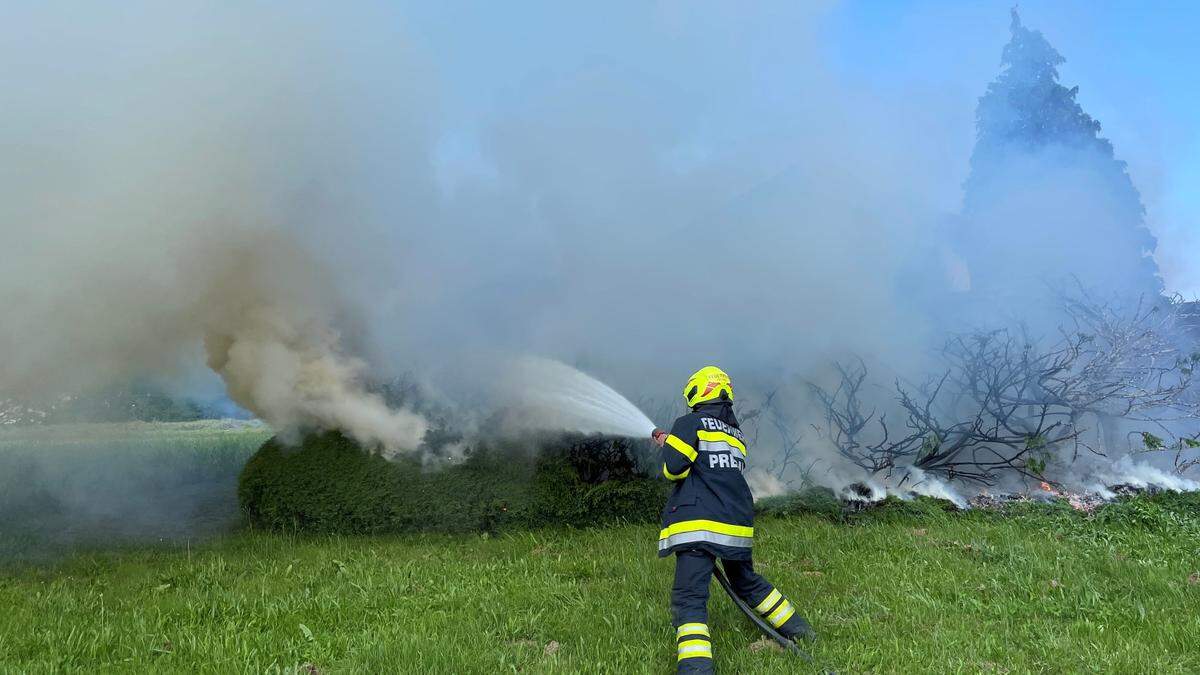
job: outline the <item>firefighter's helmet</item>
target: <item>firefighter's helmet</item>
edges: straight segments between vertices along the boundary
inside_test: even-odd
[[[729,376],[722,370],[714,366],[706,366],[693,374],[688,380],[683,390],[683,394],[686,404],[690,408],[705,402],[721,399],[731,401],[735,398]]]

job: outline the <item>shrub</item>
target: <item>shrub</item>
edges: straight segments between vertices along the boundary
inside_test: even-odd
[[[782,516],[791,516],[805,514],[811,514],[839,521],[844,515],[843,505],[834,492],[826,487],[811,486],[796,492],[760,499],[755,504],[756,513],[761,515]]]
[[[423,467],[416,456],[389,460],[364,450],[337,432],[308,436],[299,447],[288,447],[276,439],[270,439],[246,465],[239,480],[239,501],[250,523],[264,528],[319,532],[368,533],[430,531],[455,532],[488,532],[549,526],[588,526],[618,521],[653,522],[665,499],[669,484],[638,472],[633,450],[625,440],[572,437],[548,440],[535,452],[508,444],[475,447],[461,463],[434,470]],[[603,471],[596,466],[596,457],[609,457],[610,468]]]

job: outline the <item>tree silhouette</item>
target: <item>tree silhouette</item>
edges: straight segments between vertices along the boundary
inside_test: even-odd
[[[1161,294],[1162,286],[1152,254],[1157,243],[1145,225],[1142,201],[1126,170],[1126,164],[1115,157],[1112,142],[1100,136],[1101,123],[1086,113],[1076,99],[1078,88],[1061,85],[1057,68],[1066,61],[1041,33],[1024,26],[1014,8],[1010,27],[1011,39],[1002,52],[1002,71],[979,100],[976,117],[977,139],[970,163],[971,173],[965,184],[964,225],[958,245],[970,268],[972,290],[984,296],[1025,301],[1031,292],[1040,292],[1046,281],[1075,276],[1089,286],[1130,296]]]

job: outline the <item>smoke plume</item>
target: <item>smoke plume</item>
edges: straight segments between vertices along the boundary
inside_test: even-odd
[[[0,268],[0,395],[31,397],[139,375],[186,381],[211,370],[235,400],[284,432],[334,427],[392,451],[417,447],[427,426],[420,414],[388,408],[365,383],[412,373],[436,399],[454,402],[455,425],[464,428],[517,400],[502,363],[526,353],[578,365],[633,400],[664,402],[662,416],[675,414],[682,379],[703,364],[718,364],[733,376],[742,406],[774,405],[758,420],[756,462],[837,484],[860,477],[813,434],[807,382],[829,383],[832,360],[863,356],[878,383],[929,373],[932,347],[959,321],[968,279],[997,251],[1019,266],[1021,246],[1005,237],[1006,217],[1062,209],[1056,195],[1027,190],[1017,211],[991,210],[985,224],[995,247],[957,253],[945,230],[962,208],[977,96],[995,70],[963,73],[948,50],[946,71],[885,85],[832,57],[834,3],[777,3],[756,8],[672,3],[470,7],[217,3],[126,3],[119,8],[41,4],[3,9],[1,43],[0,224],[5,256]],[[1003,14],[975,42],[993,63],[1005,37]],[[894,403],[892,386],[863,389],[869,403]],[[1067,244],[1074,254],[1100,244],[1083,236]],[[1104,269],[1107,281],[1121,287],[1120,269]],[[1105,203],[1083,193],[1070,203]]]
[[[363,387],[366,364],[349,353],[341,330],[355,326],[354,304],[337,275],[369,259],[358,237],[374,226],[349,199],[354,189],[354,117],[339,110],[349,90],[324,41],[337,29],[312,27],[304,11],[280,19],[265,11],[221,9],[204,3],[167,8],[149,3],[128,8],[135,20],[98,8],[82,15],[57,8],[10,10],[30,32],[25,40],[4,41],[7,122],[2,131],[0,214],[8,255],[0,271],[0,305],[6,310],[1,338],[0,392],[29,399],[135,376],[180,377],[203,361],[224,380],[229,397],[284,432],[339,427],[367,445],[392,449],[416,447],[426,423],[416,414],[392,410]],[[340,241],[317,250],[329,235]]]

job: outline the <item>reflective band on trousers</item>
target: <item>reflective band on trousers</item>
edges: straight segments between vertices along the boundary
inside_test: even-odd
[[[708,640],[697,639],[681,642],[678,646],[677,654],[678,654],[677,660],[700,657],[712,659],[711,644]]]
[[[709,636],[710,634],[709,629],[705,623],[685,623],[677,628],[677,639],[681,638],[687,635],[698,635]]]
[[[772,589],[765,599],[755,607],[755,611],[761,614],[766,614],[782,597],[781,593],[776,589]]]
[[[795,610],[786,599],[780,605],[767,619],[770,624],[776,628],[781,626],[794,614]]]
[[[751,548],[754,540],[750,537],[740,537],[715,533],[706,531],[694,531],[671,535],[659,541],[658,550],[663,551],[677,545],[684,544],[702,542],[732,547]]]

